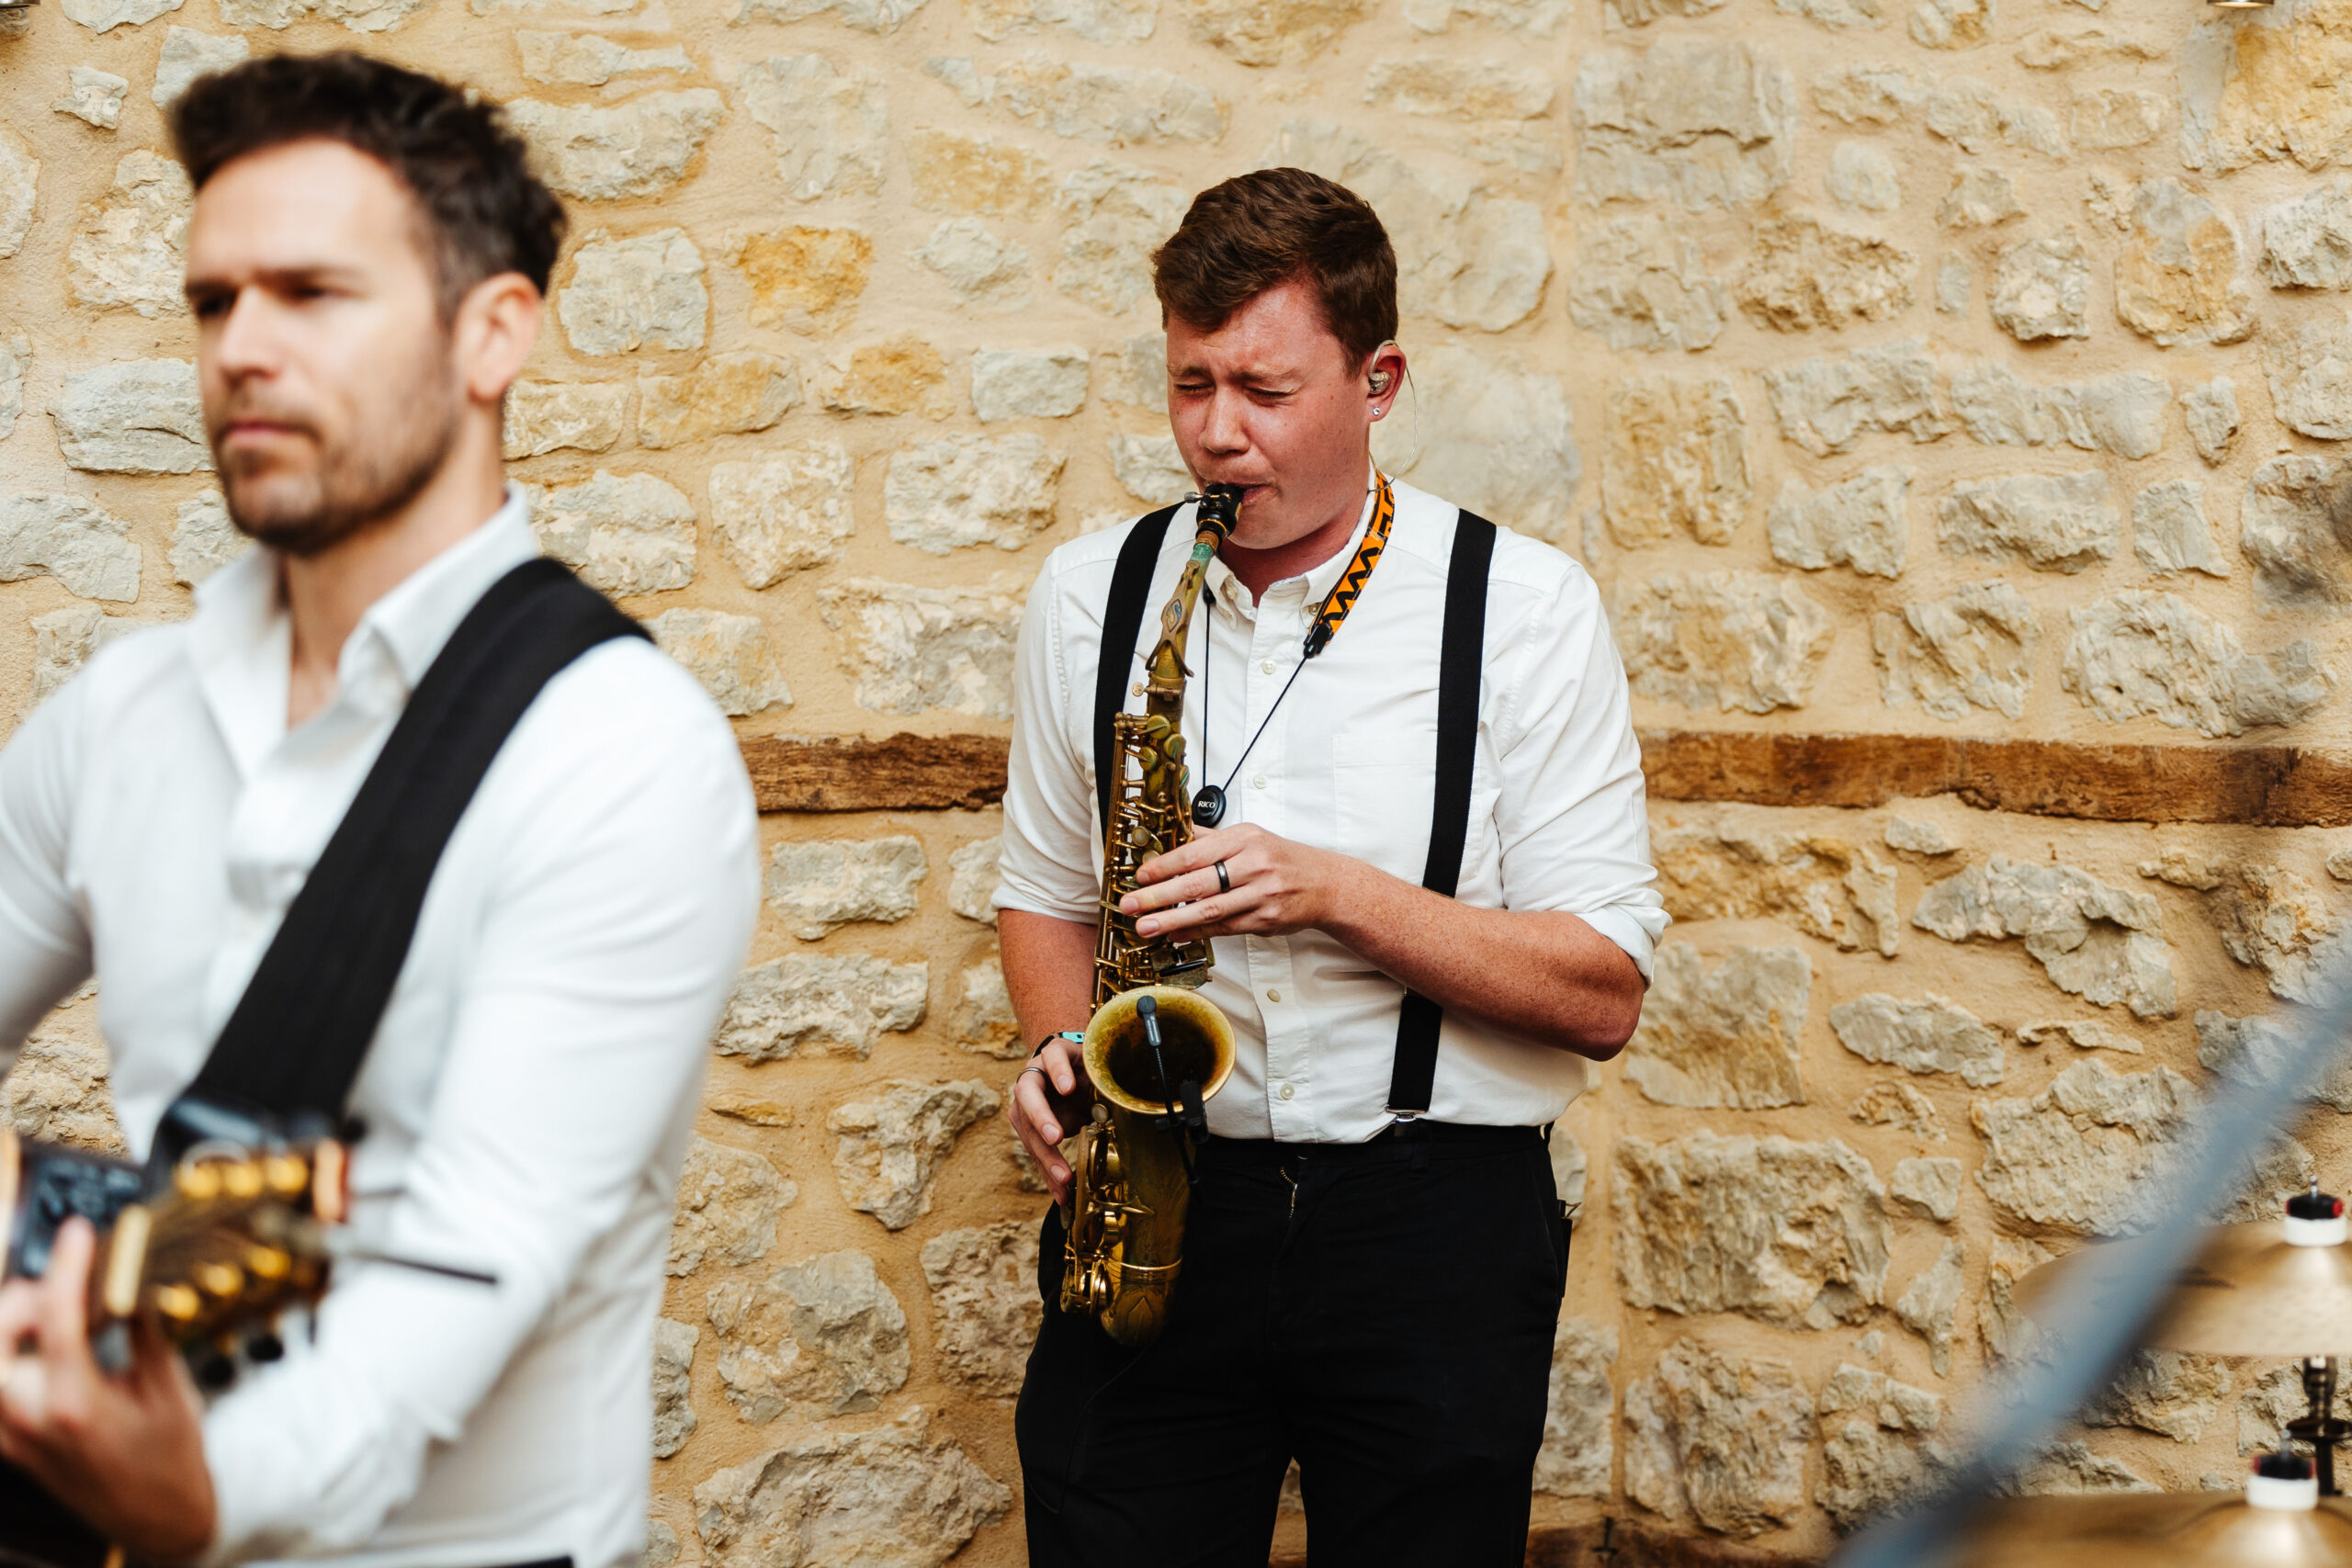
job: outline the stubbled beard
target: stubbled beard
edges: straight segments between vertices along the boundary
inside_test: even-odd
[[[212,445],[230,518],[241,532],[265,545],[298,557],[317,556],[411,503],[445,465],[458,434],[460,400],[447,388],[447,365],[429,354],[361,409],[351,431],[333,436],[296,411],[272,409],[265,398],[234,403],[212,431]],[[311,463],[306,467],[228,458],[220,450],[220,434],[232,420],[252,417],[272,418],[309,434]]]

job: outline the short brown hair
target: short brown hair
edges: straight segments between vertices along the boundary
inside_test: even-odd
[[[566,223],[561,203],[528,168],[527,150],[495,105],[436,78],[347,51],[313,56],[267,55],[200,78],[174,102],[166,118],[175,149],[196,189],[235,159],[310,139],[339,141],[389,167],[416,199],[426,256],[434,267],[439,308],[445,321],[476,283],[506,271],[521,273],[545,294]]]
[[[1250,299],[1277,286],[1302,277],[1313,286],[1327,322],[1351,367],[1363,361],[1397,333],[1396,261],[1388,235],[1371,206],[1348,188],[1306,170],[1285,167],[1245,173],[1196,196],[1178,230],[1153,255],[1155,290],[1167,318],[1178,319],[1201,331],[1216,331]]]

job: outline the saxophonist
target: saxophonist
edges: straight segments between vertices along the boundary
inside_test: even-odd
[[[1143,866],[1120,909],[1142,938],[1210,939],[1216,962],[1203,992],[1232,1022],[1237,1062],[1207,1109],[1172,1307],[1158,1339],[1129,1348],[1057,1301],[1065,1258],[1062,1210],[1046,1217],[1040,1281],[1046,1312],[1017,1411],[1032,1564],[1264,1564],[1285,1469],[1297,1461],[1317,1563],[1506,1566],[1521,1562],[1568,1241],[1545,1147],[1545,1130],[1634,1030],[1664,911],[1649,861],[1642,781],[1624,677],[1592,581],[1571,558],[1383,475],[1369,443],[1403,389],[1394,252],[1376,213],[1349,189],[1299,169],[1266,169],[1203,191],[1154,262],[1166,331],[1170,426],[1195,482],[1242,488],[1237,525],[1211,562],[1190,645],[1183,733],[1196,836]],[[1108,714],[1137,706],[1168,595],[1194,545],[1194,503],[1080,538],[1053,553],[1029,601],[1018,654],[1016,715],[997,904],[1011,998],[1036,1053],[1014,1083],[1008,1116],[1059,1201],[1072,1180],[1060,1144],[1087,1122],[1090,1091],[1076,1043],[1093,1009]]]

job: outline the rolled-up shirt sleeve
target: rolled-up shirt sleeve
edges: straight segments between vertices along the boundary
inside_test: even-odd
[[[1082,671],[1074,665],[1063,594],[1050,562],[1031,592],[1016,649],[1013,726],[994,907],[1092,924],[1099,917],[1091,737],[1083,733],[1075,699],[1081,693],[1091,704],[1098,632],[1082,639]]]
[[[1624,671],[1595,583],[1582,569],[1571,569],[1549,600],[1537,605],[1510,637],[1510,671],[1495,722],[1502,777],[1497,812],[1507,905],[1513,909],[1572,912],[1624,951],[1648,981],[1656,945],[1669,921],[1650,859],[1645,786]]]

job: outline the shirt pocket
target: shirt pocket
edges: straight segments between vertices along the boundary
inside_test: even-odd
[[[1418,886],[1426,873],[1434,786],[1434,730],[1424,726],[1390,732],[1354,729],[1335,734],[1332,739],[1334,843],[1335,850]]]

